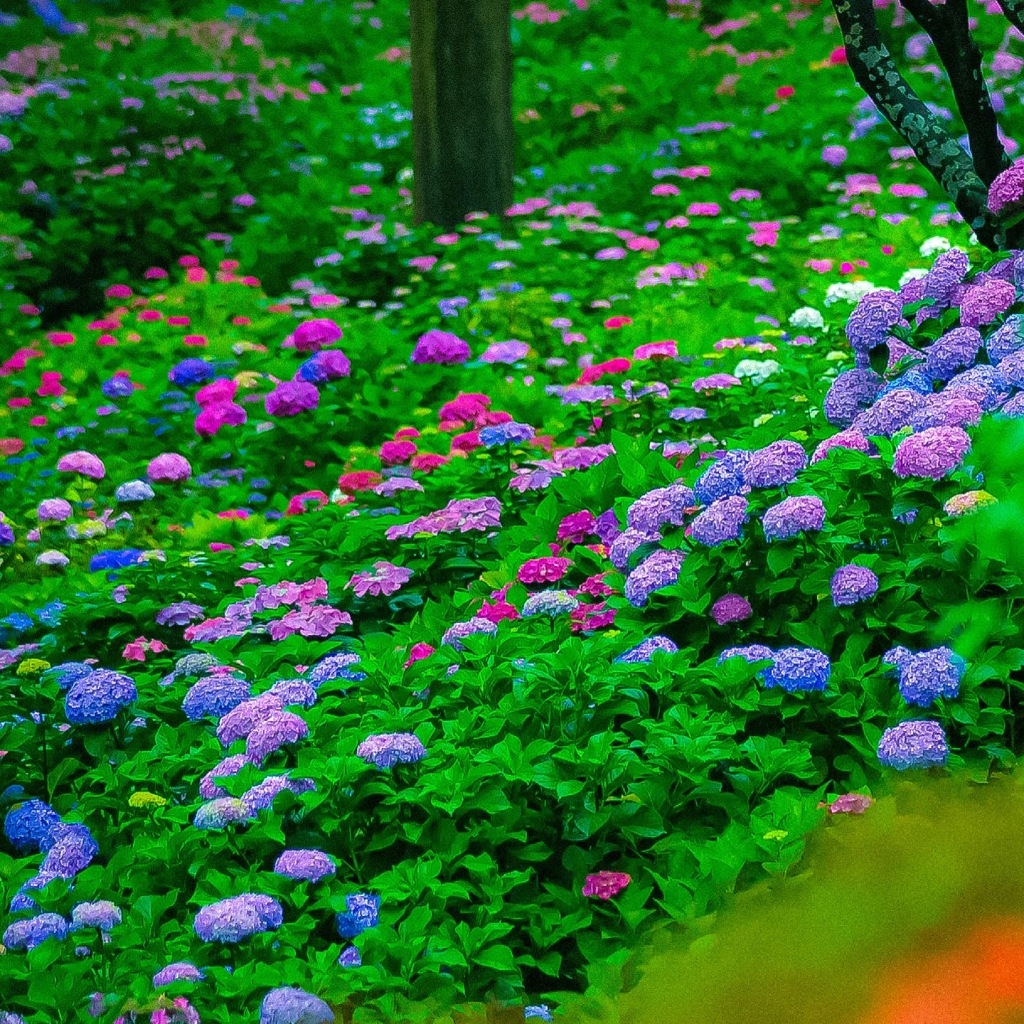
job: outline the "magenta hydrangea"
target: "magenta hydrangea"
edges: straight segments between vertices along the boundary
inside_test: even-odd
[[[268,415],[276,417],[290,417],[317,408],[319,401],[319,392],[315,385],[304,381],[286,381],[277,385],[265,398],[265,407]]]
[[[989,211],[998,218],[1006,219],[1024,210],[1024,160],[1019,160],[997,175],[989,187],[987,201]]]
[[[186,458],[176,453],[162,453],[151,460],[147,467],[147,477],[152,482],[182,482],[190,478],[192,473],[192,467]]]
[[[717,625],[723,625],[744,620],[752,616],[752,609],[748,599],[738,594],[730,593],[724,595],[715,601],[711,609],[711,614]]]
[[[425,333],[418,338],[410,360],[415,364],[427,364],[450,365],[465,363],[470,358],[471,352],[468,343],[450,332],[434,329]]]
[[[893,470],[896,475],[903,478],[912,477],[929,478],[935,480],[942,479],[960,465],[971,448],[970,436],[959,426],[941,426],[926,429],[905,438],[899,443],[894,455]]]

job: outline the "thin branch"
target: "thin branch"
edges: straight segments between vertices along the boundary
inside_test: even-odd
[[[846,45],[847,58],[856,81],[875,102],[881,112],[911,147],[985,245],[991,247],[995,242],[996,228],[986,206],[987,188],[966,152],[922,101],[899,71],[880,34],[872,0],[832,0]]]
[[[949,78],[957,105],[969,139],[973,162],[979,176],[986,185],[1012,163],[999,138],[998,124],[982,69],[982,53],[970,31],[966,0],[947,0],[943,6],[936,6],[925,0],[901,0],[933,42]]]

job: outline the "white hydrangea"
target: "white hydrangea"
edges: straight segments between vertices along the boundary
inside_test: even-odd
[[[943,252],[948,251],[951,247],[951,242],[946,238],[942,236],[934,236],[925,240],[921,245],[919,251],[922,257],[931,257]]]
[[[736,366],[733,372],[736,377],[741,379],[750,378],[754,385],[759,385],[765,382],[773,375],[781,370],[781,366],[777,361],[770,359],[763,360],[743,359]]]
[[[873,283],[866,281],[854,281],[852,282],[841,282],[830,285],[827,290],[824,302],[827,307],[840,302],[855,304],[868,293],[877,289]]]
[[[823,329],[825,325],[824,319],[821,313],[813,307],[805,306],[794,311],[789,318],[789,324],[798,329]]]
[[[910,268],[902,274],[899,280],[899,287],[901,288],[912,281],[927,276],[928,270],[924,268]]]

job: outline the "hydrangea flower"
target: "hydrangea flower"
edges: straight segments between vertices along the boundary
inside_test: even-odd
[[[399,763],[414,763],[421,760],[427,756],[427,752],[421,741],[412,733],[371,734],[357,746],[356,755],[361,758],[368,764],[372,764],[381,769],[390,768]]]
[[[1018,298],[1013,282],[997,279],[990,279],[980,283],[976,283],[967,288],[961,301],[961,309],[960,322],[965,327],[976,327],[991,323],[1013,306]]]
[[[864,295],[849,317],[846,328],[847,338],[856,353],[866,355],[873,349],[885,343],[893,329],[898,326],[909,327],[903,317],[902,302],[896,293],[888,289],[878,289]]]
[[[499,447],[505,445],[521,445],[533,439],[535,435],[535,429],[530,425],[514,422],[506,422],[490,426],[483,427],[479,432],[480,442],[487,448]]]
[[[204,973],[192,964],[187,962],[177,962],[168,965],[157,972],[153,978],[153,987],[160,987],[168,985],[178,981],[186,981],[197,982],[205,979]]]
[[[291,336],[291,340],[296,350],[300,352],[316,352],[325,346],[339,340],[343,337],[342,329],[332,320],[328,318],[313,318],[298,325]]]
[[[449,365],[465,363],[471,356],[469,344],[452,333],[434,329],[419,336],[410,360],[415,364],[426,364]]]
[[[767,509],[761,519],[766,539],[770,541],[786,539],[804,532],[812,532],[822,529],[826,515],[825,508],[820,498],[813,496],[791,496]]]
[[[679,550],[657,550],[650,555],[635,569],[627,577],[624,588],[624,595],[633,607],[644,607],[652,593],[673,585],[677,582],[686,554]]]
[[[608,900],[626,888],[633,881],[628,873],[609,871],[601,871],[587,876],[581,893],[585,896],[593,896],[603,900]]]
[[[872,370],[859,368],[842,372],[833,382],[824,400],[824,413],[829,422],[835,426],[842,428],[850,427],[859,414],[873,403],[883,384],[882,378]]]
[[[708,466],[694,484],[693,490],[696,501],[703,505],[709,505],[718,499],[739,494],[747,486],[743,474],[753,454],[746,450],[739,449],[724,453]]]
[[[77,823],[62,823],[51,830],[43,840],[40,848],[47,852],[40,869],[40,875],[70,879],[89,866],[99,851],[99,847],[87,826]]]
[[[336,1020],[335,1014],[323,1000],[299,988],[283,987],[269,991],[261,1002],[259,1024],[333,1024]]]
[[[151,460],[147,467],[147,477],[152,482],[180,482],[190,479],[193,470],[187,459],[177,453],[162,453]]]
[[[39,850],[43,841],[63,822],[60,817],[47,803],[37,799],[30,799],[8,811],[4,821],[4,834],[13,847],[20,853],[34,852]]]
[[[314,781],[307,779],[299,779],[293,780],[286,774],[270,776],[255,785],[242,796],[242,804],[246,814],[251,817],[262,811],[269,809],[278,795],[283,792],[288,791],[297,796],[307,792],[314,791],[316,787]]]
[[[849,429],[840,432],[820,442],[811,457],[811,465],[819,462],[826,458],[831,451],[838,449],[844,449],[868,453],[872,452],[872,444],[857,430]]]
[[[241,799],[226,796],[212,799],[198,808],[193,819],[194,827],[201,830],[223,829],[232,824],[247,822],[251,817]]]
[[[659,533],[649,533],[630,527],[618,534],[611,543],[608,554],[611,564],[622,573],[628,569],[631,558],[644,546],[657,544],[660,539]]]
[[[211,943],[235,944],[258,933],[276,930],[283,922],[283,910],[279,902],[266,894],[246,893],[238,896],[221,900],[201,908],[194,918],[194,930],[200,940]]]
[[[804,690],[823,690],[828,686],[831,670],[831,665],[827,656],[822,652],[813,648],[787,647],[774,652],[772,656],[772,664],[764,670],[763,678],[766,688],[780,687],[788,692]]]
[[[115,491],[115,498],[120,502],[126,503],[147,501],[155,497],[155,492],[148,482],[141,480],[133,480],[120,484]]]
[[[795,441],[781,440],[754,452],[744,468],[744,481],[749,487],[766,488],[783,486],[794,481],[798,475],[807,465],[807,456],[802,446]]]
[[[274,714],[283,711],[284,706],[281,698],[268,692],[244,701],[222,716],[218,724],[216,734],[219,741],[226,747],[239,739],[248,737],[258,724]]]
[[[543,615],[553,618],[576,611],[580,604],[577,598],[565,591],[554,589],[548,589],[530,595],[523,604],[522,611],[522,617],[527,618]]]
[[[664,525],[682,526],[685,510],[694,504],[694,491],[679,482],[666,487],[653,489],[636,499],[627,510],[627,526],[646,534],[657,534]]]
[[[498,628],[496,624],[486,619],[475,616],[464,622],[455,623],[445,631],[442,637],[442,644],[450,645],[457,651],[465,651],[465,645],[461,642],[468,636],[481,633],[495,636]]]
[[[138,694],[134,681],[128,676],[113,671],[100,669],[77,680],[68,691],[65,700],[65,708],[68,721],[74,725],[94,725],[113,721],[121,711],[137,700]]]
[[[37,518],[42,521],[62,522],[70,518],[73,513],[72,504],[61,497],[42,500],[37,507]]]
[[[876,574],[870,569],[853,564],[848,564],[838,568],[833,575],[830,585],[833,603],[836,607],[853,605],[870,598],[877,592],[879,584]]]
[[[195,721],[208,716],[218,719],[252,697],[249,682],[234,675],[222,674],[212,674],[201,679],[188,690],[182,704],[183,711],[190,720]]]
[[[105,478],[105,467],[101,459],[91,452],[80,450],[66,454],[57,462],[57,471],[75,473],[80,475],[99,480]]]
[[[732,647],[722,651],[717,660],[719,664],[736,657],[742,658],[751,664],[765,660],[773,661],[774,653],[770,648],[761,644],[753,644],[744,646]]]
[[[900,771],[918,768],[940,767],[946,764],[949,754],[948,744],[944,731],[939,723],[928,720],[909,720],[885,730],[879,742],[877,752],[880,763]]]
[[[946,332],[924,350],[925,356],[924,371],[935,380],[946,381],[952,378],[957,371],[972,366],[983,343],[981,335],[973,326],[962,326]]]
[[[122,922],[122,911],[117,905],[110,901],[102,900],[77,904],[72,910],[71,931],[89,928],[109,931]]]
[[[321,851],[313,849],[284,850],[278,857],[273,868],[275,874],[295,880],[318,882],[336,873],[336,867],[332,859]]]
[[[320,394],[316,386],[305,381],[286,381],[277,385],[265,398],[265,406],[267,414],[274,417],[291,417],[318,407]]]
[[[711,609],[711,614],[716,623],[721,626],[729,623],[741,621],[751,617],[753,613],[752,608],[748,600],[739,594],[730,593],[724,595],[716,600]]]
[[[994,179],[989,187],[987,201],[989,211],[995,216],[1006,219],[1024,210],[1024,161],[1019,160],[1010,167],[1000,172]]]
[[[961,679],[967,664],[948,647],[940,647],[920,652],[911,652],[900,646],[888,652],[883,660],[896,668],[901,696],[909,704],[928,708],[938,697],[951,698],[958,696]]]
[[[296,714],[284,710],[269,715],[258,723],[247,737],[246,754],[254,764],[260,765],[269,756],[277,751],[283,746],[299,742],[309,736],[309,728],[306,722]]]
[[[337,914],[335,923],[338,935],[342,938],[353,939],[367,929],[376,926],[379,919],[380,897],[372,894],[357,892],[346,897],[346,911]]]
[[[304,677],[312,686],[317,687],[335,679],[343,679],[351,681],[359,681],[366,678],[366,673],[359,671],[353,667],[361,663],[358,655],[350,653],[340,653],[327,656],[309,670]]]
[[[632,664],[650,662],[654,654],[659,651],[663,652],[668,655],[678,652],[678,646],[667,637],[657,635],[645,639],[638,644],[616,657],[615,661],[619,663]]]
[[[522,564],[517,572],[517,581],[528,584],[559,582],[572,565],[572,559],[550,556],[529,559]]]
[[[68,933],[68,923],[61,915],[54,913],[43,913],[31,918],[12,922],[3,933],[2,944],[10,950],[31,950],[49,938],[64,939]]]
[[[738,540],[742,534],[743,527],[749,517],[747,498],[737,495],[716,499],[690,523],[689,535],[693,541],[709,547],[714,547],[731,540]]]
[[[337,962],[339,966],[346,968],[356,968],[362,966],[362,959],[358,948],[354,946],[347,946],[339,955]]]
[[[959,466],[971,448],[970,438],[962,428],[955,426],[942,426],[927,429],[904,438],[898,446],[894,454],[893,471],[899,477],[919,477],[937,480],[943,478]]]
[[[201,620],[205,614],[202,607],[192,602],[186,601],[179,601],[162,608],[156,615],[155,620],[157,624],[166,627],[180,627],[187,626],[192,622]]]
[[[943,504],[943,509],[946,514],[952,516],[959,516],[971,513],[980,508],[996,503],[997,499],[987,491],[981,490],[972,490],[953,496]]]
[[[890,437],[912,422],[914,415],[926,405],[928,399],[918,392],[908,389],[898,388],[882,394],[872,405],[854,420],[853,428],[865,437],[880,436]]]

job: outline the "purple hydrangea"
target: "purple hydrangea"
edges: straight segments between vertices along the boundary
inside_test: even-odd
[[[91,725],[107,723],[115,719],[122,710],[137,700],[138,694],[134,681],[129,677],[117,672],[101,669],[81,678],[72,685],[65,698],[65,708],[68,721],[74,725]]]
[[[767,509],[761,519],[766,539],[770,541],[790,538],[804,532],[818,531],[823,527],[826,514],[824,505],[819,497],[813,496],[791,496]]]
[[[336,1020],[335,1014],[323,1000],[299,988],[282,987],[269,991],[264,998],[260,1008],[260,1024],[333,1024]]]
[[[427,751],[416,735],[412,733],[389,733],[370,735],[357,746],[356,755],[366,762],[381,769],[390,768],[399,763],[416,763],[427,756]]]
[[[199,982],[205,978],[204,973],[192,964],[187,962],[177,962],[168,965],[157,972],[153,978],[153,987],[161,987],[179,981]]]
[[[754,613],[748,600],[740,594],[728,593],[716,600],[711,609],[711,616],[719,626],[745,620]]]
[[[73,508],[69,502],[61,498],[52,498],[41,501],[37,508],[37,516],[40,521],[62,522],[70,518],[73,513]]]
[[[1024,348],[1024,314],[1011,314],[987,339],[985,344],[989,359],[993,363],[998,363],[1007,356],[1014,352]]]
[[[898,477],[919,477],[937,480],[943,478],[959,466],[971,448],[970,438],[962,428],[953,425],[929,428],[904,438],[896,449],[892,469]]]
[[[205,614],[204,609],[195,603],[187,601],[181,601],[170,604],[159,611],[156,615],[155,620],[158,625],[166,627],[184,627],[195,621],[203,619]]]
[[[701,505],[708,505],[721,498],[740,494],[746,485],[743,473],[753,453],[741,449],[726,452],[712,462],[696,481],[693,488],[695,498]]]
[[[759,644],[733,647],[723,650],[717,659],[719,664],[734,658],[742,658],[750,664],[766,660],[771,661],[774,657],[773,651],[765,645]]]
[[[917,768],[941,767],[946,764],[949,754],[948,744],[944,731],[939,723],[928,720],[909,720],[885,730],[878,744],[877,753],[880,763],[900,771]]]
[[[484,427],[479,432],[480,442],[487,448],[497,447],[505,445],[516,445],[523,444],[533,439],[535,435],[535,429],[530,425],[512,421]]]
[[[54,913],[43,913],[28,919],[16,921],[9,925],[3,934],[2,942],[5,947],[14,950],[31,950],[49,938],[64,939],[68,933],[68,923],[61,915]]]
[[[903,316],[901,300],[896,293],[888,289],[878,289],[864,295],[848,319],[846,330],[847,338],[856,353],[865,355],[878,346],[885,344],[892,330],[897,326],[909,327]]]
[[[301,364],[296,373],[296,378],[313,384],[319,384],[348,377],[351,372],[351,363],[347,356],[339,349],[332,349],[318,352]]]
[[[284,850],[278,857],[273,869],[276,874],[295,880],[318,882],[337,873],[335,864],[327,854],[315,849]]]
[[[998,372],[1002,380],[1015,388],[1024,390],[1024,349],[1015,352],[1002,359],[998,365]],[[992,409],[997,402],[988,407]]]
[[[222,900],[201,908],[194,918],[194,931],[203,942],[233,944],[258,933],[275,930],[283,923],[283,910],[279,902],[266,894],[248,893]]]
[[[621,572],[627,572],[632,557],[646,545],[655,545],[660,539],[660,535],[657,531],[650,533],[629,527],[617,535],[609,547],[608,557],[614,567]]]
[[[836,607],[853,605],[870,598],[877,592],[879,584],[876,574],[870,569],[853,564],[848,564],[838,568],[833,575],[830,584],[833,603]]]
[[[228,795],[225,790],[216,783],[216,779],[234,776],[246,766],[251,763],[245,754],[236,754],[225,758],[217,765],[202,777],[199,784],[199,795],[205,800],[211,800]]]
[[[312,351],[317,351],[324,346],[341,339],[343,335],[342,329],[332,320],[328,318],[314,318],[300,323],[291,336],[291,340],[296,350],[301,352]]]
[[[839,374],[830,387],[824,401],[824,413],[829,422],[835,426],[842,428],[850,427],[858,415],[873,403],[883,384],[882,378],[870,369],[852,369]]]
[[[943,308],[949,305],[955,288],[963,282],[970,268],[970,262],[966,253],[956,248],[952,248],[937,257],[931,269],[924,279],[923,298],[935,299],[935,308]]]
[[[219,673],[203,677],[189,689],[183,701],[182,707],[187,717],[193,721],[209,716],[218,719],[252,697],[249,682],[234,675]]]
[[[410,360],[415,364],[429,364],[448,365],[465,363],[471,356],[469,344],[452,333],[434,329],[419,336]]]
[[[783,440],[771,444],[753,453],[748,461],[744,471],[744,481],[749,487],[766,488],[783,486],[794,481],[802,470],[807,466],[807,456],[803,446],[794,441]]]
[[[686,554],[679,550],[657,550],[650,555],[635,569],[630,573],[625,582],[624,595],[633,607],[643,607],[652,593],[673,585],[677,582]]]
[[[347,968],[356,968],[362,966],[362,960],[360,952],[358,948],[354,946],[347,946],[339,955],[337,962],[339,966]]]
[[[651,535],[658,534],[662,526],[667,525],[681,526],[684,521],[684,510],[694,504],[694,491],[679,482],[668,486],[651,490],[637,498],[627,509],[627,523],[629,527],[642,533]]]
[[[998,174],[989,187],[987,201],[988,209],[997,217],[1008,218],[1024,209],[1024,161],[1018,161]]]
[[[1011,398],[1000,410],[1003,415],[1014,418],[1020,418],[1024,417],[1024,393],[1020,393]]]
[[[17,806],[8,812],[4,821],[4,834],[18,853],[38,852],[43,842],[62,822],[60,816],[46,803],[37,799],[31,799]]]
[[[258,812],[270,809],[279,794],[286,791],[297,796],[315,790],[315,783],[309,779],[290,779],[287,774],[269,776],[249,789],[241,798],[247,816],[255,816]]]
[[[350,681],[359,681],[366,678],[366,673],[359,671],[353,667],[361,663],[358,654],[347,653],[331,654],[324,658],[310,669],[304,677],[313,687],[318,687],[324,683],[336,679],[342,679]]]
[[[296,678],[281,680],[272,686],[268,693],[281,700],[283,707],[300,706],[304,708],[311,708],[317,702],[317,691],[306,679]]]
[[[346,897],[346,911],[338,914],[336,918],[336,929],[340,938],[353,939],[367,929],[377,925],[379,917],[380,897],[372,894],[357,892]]]
[[[908,704],[929,707],[938,697],[951,698],[958,696],[960,684],[966,663],[948,647],[940,647],[920,652],[911,652],[900,646],[888,652],[882,660],[895,666],[900,694]]]
[[[1013,306],[1017,300],[1016,290],[1013,283],[999,279],[990,279],[979,284],[975,284],[967,288],[960,305],[961,311],[960,320],[963,327],[975,327],[991,323]]]
[[[266,758],[286,745],[297,743],[309,736],[309,725],[296,714],[284,710],[271,714],[257,724],[247,737],[246,754],[256,765],[261,765]]]
[[[455,623],[446,630],[442,637],[442,643],[452,646],[456,651],[462,651],[466,649],[462,641],[474,634],[496,635],[498,629],[497,624],[475,615],[467,621]]]
[[[763,672],[764,683],[767,688],[780,687],[789,692],[805,690],[824,690],[828,684],[831,672],[831,665],[827,656],[822,652],[813,648],[787,647],[774,652],[772,664]]]
[[[982,345],[982,337],[974,327],[964,326],[949,331],[938,338],[924,350],[926,357],[924,367],[925,372],[935,380],[946,381],[953,377],[956,372],[973,364]]]
[[[274,417],[291,417],[318,407],[320,394],[315,385],[301,381],[285,381],[278,384],[265,398],[265,406],[267,414]]]
[[[967,398],[944,392],[927,399],[925,406],[914,412],[909,424],[916,432],[934,427],[976,425],[980,420],[983,408],[975,402]]]
[[[175,365],[168,374],[168,380],[180,387],[185,387],[205,383],[213,378],[217,374],[214,366],[204,360],[196,358],[188,358]]]
[[[820,442],[816,448],[811,458],[811,465],[819,462],[826,458],[831,451],[838,449],[844,449],[868,453],[872,451],[872,444],[857,430],[849,429],[840,432]]]
[[[656,652],[661,651],[669,655],[678,652],[678,646],[668,637],[657,635],[648,638],[616,657],[615,662],[630,664],[650,662]]]
[[[70,879],[88,867],[99,851],[99,847],[86,825],[75,823],[62,823],[51,830],[41,843],[41,849],[46,852],[40,870],[41,875]]]
[[[274,714],[283,711],[283,703],[278,696],[268,693],[264,693],[257,697],[244,701],[222,716],[217,727],[216,734],[218,739],[224,747],[229,747],[233,742],[246,737],[263,721]]]
[[[925,396],[915,391],[906,389],[895,389],[880,396],[872,406],[858,416],[853,425],[854,429],[866,437],[877,436],[891,437],[900,430],[910,424],[915,413],[924,407],[927,400]]]
[[[689,531],[690,538],[696,542],[709,547],[714,547],[731,540],[736,540],[741,537],[744,524],[748,521],[749,515],[747,498],[737,495],[716,499],[692,521]]]
[[[595,521],[594,532],[606,547],[610,547],[621,533],[614,508],[610,508],[599,515]]]

